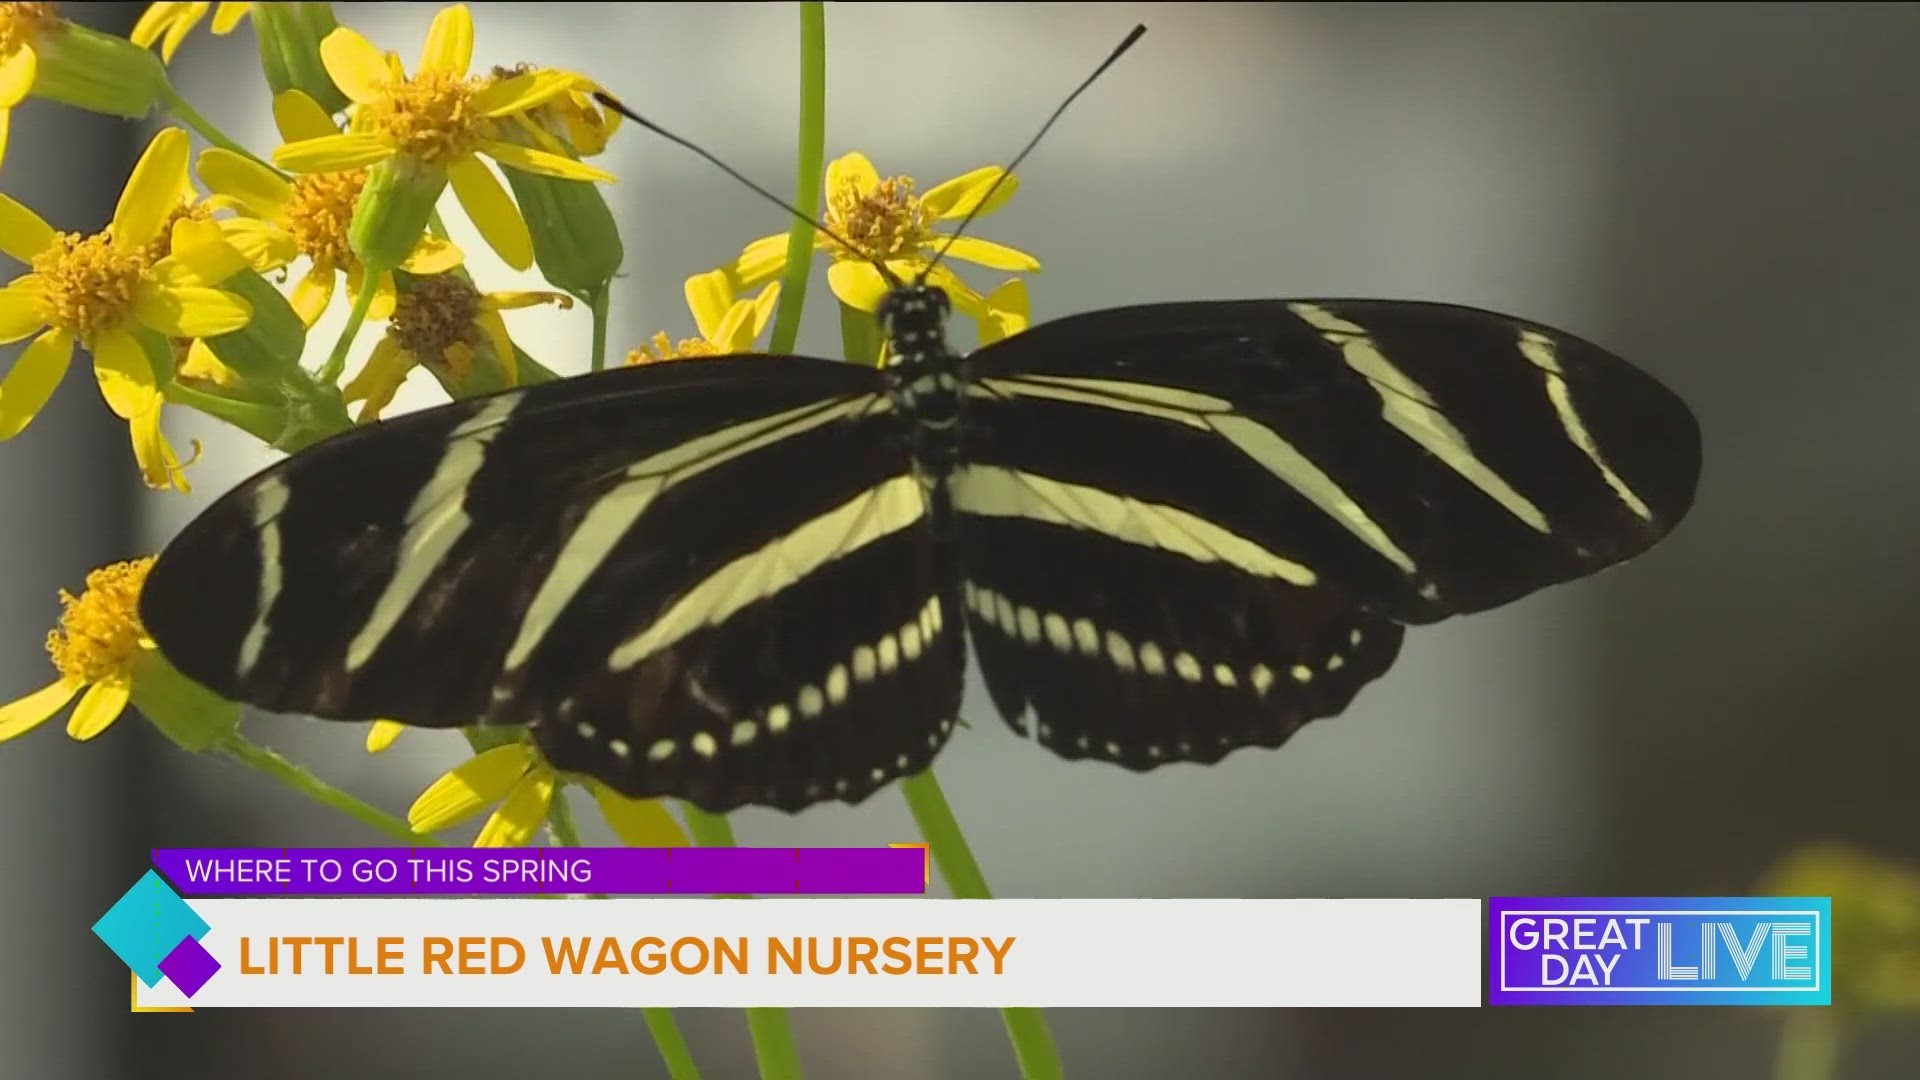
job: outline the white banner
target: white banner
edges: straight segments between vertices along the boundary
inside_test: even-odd
[[[135,980],[136,1007],[751,1007],[1476,1007],[1482,1001],[1482,903],[1477,900],[1187,900],[667,899],[262,899],[191,900],[211,929],[200,941],[221,967],[190,999],[168,979],[149,989]]]

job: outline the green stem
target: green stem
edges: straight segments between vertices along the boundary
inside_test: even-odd
[[[336,342],[328,359],[316,377],[322,385],[335,385],[344,373],[348,353],[377,293],[381,273],[370,266],[363,270],[361,287],[350,311],[347,323]]]
[[[642,1007],[641,1011],[672,1080],[701,1080],[701,1076],[671,1009]],[[582,845],[564,790],[557,790],[550,803],[548,817],[554,839],[559,846],[578,847]]]
[[[1786,1011],[1776,1056],[1774,1080],[1837,1080],[1843,1047],[1843,1029],[1838,1017],[1831,1008],[1795,1008]]]
[[[900,780],[899,784],[922,836],[927,842],[934,862],[956,899],[992,900],[991,890],[967,843],[932,770]],[[1003,1019],[1025,1080],[1062,1080],[1065,1071],[1041,1010],[1028,1008],[1003,1008]]]
[[[592,315],[592,335],[591,370],[596,372],[605,369],[611,287],[604,284],[581,297],[589,304]]]
[[[801,39],[800,129],[794,207],[811,214],[818,207],[823,179],[825,116],[826,55],[824,3],[812,0],[799,4]],[[785,264],[769,350],[777,354],[791,353],[795,346],[806,296],[815,236],[813,224],[796,216],[790,227]]]
[[[748,1008],[746,1012],[762,1080],[802,1080],[803,1074],[795,1041],[784,1008]],[[683,804],[688,831],[696,844],[705,847],[733,847],[735,840],[730,824],[724,816],[708,813],[691,804]]]
[[[415,832],[406,822],[328,784],[275,751],[252,743],[236,734],[222,744],[221,748],[242,763],[269,776],[284,785],[411,846],[439,846],[440,839]]]
[[[211,144],[246,158],[281,176],[286,175],[230,138],[214,124],[191,106],[170,85],[164,87],[161,92],[166,110]]]

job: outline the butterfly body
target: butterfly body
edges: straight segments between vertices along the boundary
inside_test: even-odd
[[[712,810],[856,801],[931,764],[955,731],[969,655],[1005,723],[1053,754],[1145,771],[1283,744],[1304,722],[1337,714],[1395,662],[1406,628],[1501,605],[1632,558],[1664,538],[1690,507],[1699,467],[1699,431],[1685,404],[1649,376],[1584,340],[1522,319],[1450,305],[1368,300],[1259,300],[1151,305],[1062,318],[959,357],[945,343],[946,296],[918,286],[894,291],[880,307],[888,360],[881,368],[789,355],[696,359],[604,372],[428,409],[352,431],[272,466],[215,502],[164,551],[142,597],[146,627],[177,668],[218,692],[263,708],[342,720],[393,719],[418,726],[524,725],[556,768],[592,776],[631,796],[673,795]]]

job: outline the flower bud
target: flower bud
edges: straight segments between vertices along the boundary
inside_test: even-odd
[[[448,181],[445,169],[407,154],[396,154],[372,166],[360,195],[349,230],[349,242],[354,253],[372,274],[399,267],[418,245]]]
[[[143,118],[172,93],[160,58],[124,38],[107,35],[65,20],[52,21],[30,38],[37,65],[31,94],[88,111],[135,119]]]
[[[543,277],[554,286],[579,295],[605,286],[620,269],[625,254],[613,216],[597,184],[504,168],[504,173],[533,239],[535,259]],[[517,119],[521,122],[502,126],[500,136],[504,141],[577,159],[605,147],[604,129],[587,124],[569,110],[580,108],[569,93]],[[588,147],[581,147],[575,139],[587,139]]]
[[[317,2],[255,3],[252,13],[263,71],[275,96],[289,90],[299,90],[316,101],[329,113],[335,113],[347,107],[348,100],[332,81],[321,60],[320,43],[338,26],[330,4]]]

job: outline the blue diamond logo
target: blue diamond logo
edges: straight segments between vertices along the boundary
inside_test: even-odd
[[[154,871],[150,870],[96,922],[92,931],[149,987],[156,986],[163,976],[158,964],[189,938],[198,939],[209,931],[209,925]]]

